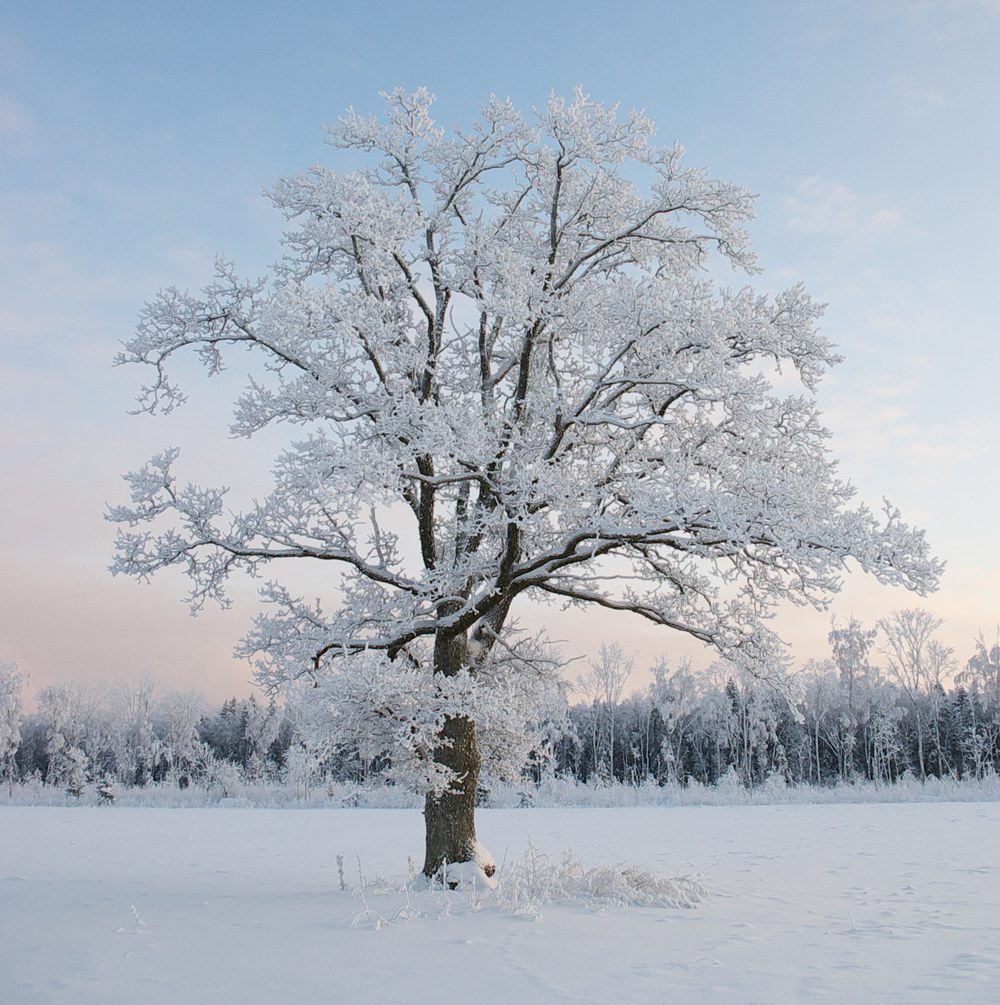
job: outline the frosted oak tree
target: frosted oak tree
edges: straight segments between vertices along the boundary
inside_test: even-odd
[[[193,352],[214,374],[232,349],[250,350],[261,367],[236,404],[232,433],[248,437],[278,422],[305,430],[275,461],[271,493],[244,512],[227,514],[223,489],[184,486],[173,473],[178,451],[167,450],[130,475],[131,503],[108,512],[121,525],[112,571],[141,578],[180,565],[192,579],[191,603],[226,602],[226,580],[235,569],[266,576],[263,609],[240,647],[269,685],[309,675],[361,734],[376,737],[426,793],[426,872],[475,859],[474,797],[483,740],[530,715],[536,694],[551,682],[551,667],[507,632],[515,605],[538,598],[629,613],[711,644],[727,657],[760,667],[774,657],[776,639],[762,624],[780,600],[823,605],[850,558],[883,581],[926,592],[940,573],[922,537],[887,504],[884,515],[849,506],[853,489],[838,477],[811,394],[836,355],[815,328],[821,309],[797,286],[770,299],[748,287],[718,290],[706,273],[714,260],[750,275],[757,270],[742,226],[753,214],[748,192],[684,164],[680,148],[655,146],[647,118],[594,103],[580,91],[524,118],[506,101],[491,99],[470,129],[445,132],[430,117],[430,94],[389,93],[383,119],[348,113],[330,131],[329,142],[369,166],[340,174],[323,166],[275,184],[269,197],[289,220],[284,256],[269,278],[245,281],[227,261],[199,296],[168,288],[147,305],[118,362],[147,364],[153,376],[139,397],[142,411],[170,410],[184,399],[168,373],[174,354]],[[304,600],[276,578],[291,559],[328,565],[332,593],[323,603]],[[798,373],[804,393],[779,396],[766,378],[776,365]]]

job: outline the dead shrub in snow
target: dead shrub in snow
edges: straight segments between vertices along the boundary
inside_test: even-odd
[[[518,861],[501,867],[496,888],[483,896],[479,906],[494,907],[513,914],[538,918],[542,906],[552,904],[584,906],[594,910],[635,906],[677,908],[694,908],[708,892],[695,878],[683,876],[667,877],[627,864],[603,865],[588,868],[575,857],[571,850],[566,850],[558,863],[529,843],[524,856]]]

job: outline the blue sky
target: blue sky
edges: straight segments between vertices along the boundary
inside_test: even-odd
[[[1000,362],[996,300],[1000,162],[1000,3],[990,0],[827,2],[511,2],[501,5],[429,4],[52,2],[8,0],[0,20],[0,508],[4,573],[0,581],[0,658],[19,661],[39,686],[64,677],[124,678],[145,672],[217,696],[246,689],[247,669],[228,655],[253,609],[253,587],[243,590],[234,611],[191,620],[178,600],[184,587],[168,577],[146,589],[107,575],[113,530],[100,519],[104,504],[123,497],[119,475],[167,444],[179,444],[190,475],[261,491],[269,455],[227,442],[224,425],[239,372],[215,386],[189,381],[193,404],[165,422],[125,415],[141,375],[109,366],[143,302],[161,285],[199,286],[220,250],[254,273],[276,258],[281,220],[259,195],[264,185],[319,160],[336,163],[321,131],[348,106],[375,111],[380,90],[425,85],[438,95],[438,121],[463,124],[493,91],[527,109],[580,83],[598,99],[646,109],[664,142],[682,141],[689,160],[760,194],[753,236],[764,270],[761,289],[777,289],[799,280],[829,306],[823,328],[848,358],[822,386],[820,398],[844,470],[870,504],[887,495],[924,528],[948,568],[940,592],[925,602],[851,577],[834,610],[871,620],[895,608],[921,602],[948,621],[943,637],[966,659],[976,632],[1000,622],[1000,535],[995,518],[1000,417],[995,389]],[[640,653],[639,663],[689,647],[642,625],[567,617],[553,629],[578,654],[614,638]],[[827,615],[793,612],[780,623],[798,659],[826,655]]]

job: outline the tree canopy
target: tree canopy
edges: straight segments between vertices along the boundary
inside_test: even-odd
[[[117,361],[149,365],[154,375],[138,401],[144,411],[170,410],[184,399],[167,370],[174,354],[191,351],[215,374],[233,348],[253,351],[261,367],[237,402],[231,432],[248,437],[276,422],[305,430],[275,460],[271,493],[242,513],[227,514],[224,490],[179,484],[173,472],[177,450],[165,451],[129,477],[132,501],[109,512],[121,524],[113,570],[142,578],[176,564],[190,575],[192,607],[225,599],[226,580],[236,570],[269,577],[260,591],[266,608],[240,646],[269,685],[308,674],[335,689],[342,683],[363,720],[392,727],[434,790],[461,771],[441,760],[449,720],[498,721],[541,666],[509,633],[512,606],[523,597],[627,611],[710,644],[730,659],[764,670],[780,657],[776,639],[763,625],[779,601],[824,605],[852,559],[883,582],[926,593],[941,573],[923,538],[888,502],[880,514],[852,504],[853,488],[839,475],[812,395],[838,356],[816,327],[822,310],[799,285],[770,297],[747,285],[719,288],[708,273],[717,261],[749,276],[758,271],[743,226],[753,215],[749,192],[685,164],[680,147],[657,147],[645,116],[595,103],[579,89],[568,101],[554,96],[529,119],[493,97],[470,129],[447,132],[432,121],[430,93],[387,93],[384,118],[347,113],[329,132],[334,147],[369,159],[365,168],[347,173],[320,166],[275,184],[269,197],[288,219],[284,256],[266,279],[244,280],[227,261],[199,296],[168,288],[149,303]],[[331,563],[331,595],[314,603],[296,595],[275,577],[286,559]],[[774,368],[797,373],[799,393],[775,391]]]

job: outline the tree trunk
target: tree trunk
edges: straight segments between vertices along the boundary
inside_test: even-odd
[[[434,755],[435,761],[451,769],[457,777],[448,790],[438,797],[431,793],[426,796],[424,809],[426,838],[424,875],[430,878],[438,874],[444,863],[461,863],[474,861],[476,852],[475,801],[481,761],[475,730],[475,723],[465,716],[447,718],[440,736],[447,744],[438,747]],[[467,641],[464,634],[450,635],[439,633],[435,639],[434,662],[435,673],[450,676],[456,675],[467,662]]]
[[[916,701],[913,704],[916,723],[918,746],[918,756],[920,772],[920,777],[922,782],[926,782],[926,773],[924,751],[922,718],[916,705]]]
[[[454,717],[447,720],[442,731],[442,738],[452,741],[451,746],[439,748],[435,755],[435,760],[453,770],[459,777],[443,795],[437,796],[430,793],[426,796],[424,809],[426,836],[426,846],[423,873],[429,878],[437,874],[444,863],[474,862],[476,856],[475,799],[481,761],[475,734],[475,724],[466,717]]]

